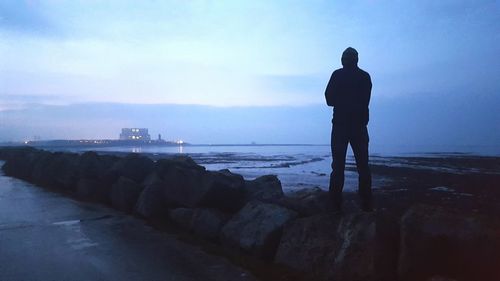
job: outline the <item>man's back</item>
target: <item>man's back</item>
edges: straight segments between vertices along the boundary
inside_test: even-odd
[[[328,105],[334,107],[334,112],[331,138],[332,160],[332,172],[330,176],[330,184],[329,188],[333,205],[332,209],[336,212],[340,212],[342,203],[342,192],[344,184],[344,176],[346,155],[348,146],[350,144],[354,154],[359,175],[359,184],[358,191],[361,201],[361,208],[366,211],[372,211],[371,174],[368,163],[369,159],[369,154],[368,150],[369,138],[367,127],[369,117],[368,107],[370,99],[372,83],[369,74],[358,67],[358,54],[356,50],[350,47],[343,52],[341,60],[343,68],[336,70],[332,75],[325,92],[325,97]]]
[[[369,118],[369,112],[368,107],[371,94],[372,83],[369,74],[356,66],[344,66],[344,67],[333,72],[325,93],[327,104],[334,107],[334,123],[339,125],[358,126],[363,126],[367,125]]]

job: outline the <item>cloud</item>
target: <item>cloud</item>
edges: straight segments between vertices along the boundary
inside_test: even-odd
[[[230,107],[221,107],[194,105],[89,103],[61,106],[43,106],[0,112],[0,141],[29,139],[35,134],[45,139],[116,138],[123,127],[148,127],[152,135],[161,133],[164,139],[184,139],[192,143],[240,143],[247,144],[254,141],[258,143],[298,143],[329,144],[332,111],[327,105],[250,107],[246,106]],[[449,151],[458,146],[494,146],[498,151],[500,140],[500,113],[497,109],[500,97],[492,95],[477,95],[474,99],[465,94],[457,96],[425,94],[417,94],[397,99],[392,98],[374,97],[370,109],[370,142],[375,151],[383,148],[406,147],[406,152],[424,149],[434,146],[438,146]]]
[[[39,35],[48,36],[62,35],[62,31],[44,12],[42,4],[37,1],[31,1],[25,0],[21,1],[7,0],[5,1],[0,1],[0,30],[9,32],[13,32],[35,36]]]

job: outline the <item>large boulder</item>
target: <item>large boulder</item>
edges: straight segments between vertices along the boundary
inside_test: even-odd
[[[318,187],[311,188],[305,188],[293,191],[288,193],[284,196],[280,198],[276,203],[285,207],[293,210],[300,214],[300,216],[310,216],[327,212],[330,206],[330,198],[328,192],[323,190]]]
[[[245,192],[247,202],[254,200],[265,201],[275,201],[284,196],[281,183],[277,176],[273,175],[265,175],[250,181],[245,181]]]
[[[266,259],[272,259],[279,243],[284,225],[297,217],[295,212],[280,206],[268,203],[264,203],[257,201],[253,201],[244,206],[223,228],[221,232],[221,242],[227,246],[241,250],[252,255]]]
[[[143,186],[137,183],[130,179],[124,177],[120,177],[118,181],[112,186],[111,191],[110,197],[112,206],[117,209],[126,212],[131,212],[133,211],[139,196],[143,189]]]
[[[401,240],[399,264],[399,274],[401,280],[424,280],[434,275],[447,276],[461,280],[500,280],[500,220],[496,217],[487,217],[467,212],[426,205],[417,205],[408,210],[401,219]]]
[[[312,274],[318,280],[341,280],[345,281],[356,280],[396,280],[397,264],[398,227],[395,220],[383,215],[363,213],[354,213],[346,215],[321,214],[296,220],[286,226],[275,259],[277,263],[282,264],[294,269]]]
[[[49,154],[49,152],[41,151],[34,149],[30,147],[17,148],[5,148],[1,149],[1,154],[0,156],[2,160],[6,161],[2,168],[6,175],[30,181],[32,180],[32,175],[33,167],[38,159],[43,154]]]
[[[32,182],[39,185],[44,186],[50,185],[52,179],[52,175],[48,173],[46,173],[46,169],[50,164],[53,161],[54,157],[53,153],[45,151],[41,151],[41,152],[34,163],[33,164],[31,171],[32,172],[31,177],[31,182]]]
[[[242,176],[225,171],[214,172],[197,169],[187,169],[180,167],[173,167],[162,175],[165,183],[164,195],[167,204],[174,206],[186,207],[193,208],[197,207],[216,208],[223,211],[234,212],[240,209],[244,203],[244,181]]]
[[[110,202],[110,186],[101,182],[97,180],[91,179],[87,179],[83,178],[78,180],[76,187],[76,195],[81,199],[91,201],[101,202],[106,204]]]
[[[197,196],[198,201],[197,205],[201,207],[216,208],[223,211],[232,212],[240,210],[245,203],[244,179],[241,175],[232,173],[228,170],[223,170],[219,171],[209,171],[204,174],[202,186],[202,192]]]
[[[75,189],[78,178],[78,171],[77,167],[79,155],[74,153],[65,153],[61,152],[47,153],[40,154],[40,155],[34,164],[32,172],[32,182],[45,187],[68,191],[72,191]]]
[[[169,207],[166,203],[164,195],[164,188],[166,183],[162,181],[155,181],[145,186],[145,187],[141,192],[136,204],[135,209],[136,213],[146,218],[153,218],[164,217],[168,215],[168,211]]]
[[[229,220],[230,216],[227,214],[215,209],[203,208],[192,209],[188,208],[177,208],[169,211],[169,217],[180,226],[193,232],[200,237],[211,240],[216,240],[218,237],[221,229],[225,223]]]
[[[99,155],[95,152],[89,151],[85,152],[80,156],[78,164],[78,178],[97,179],[102,179],[111,168],[119,159],[119,157],[110,155]]]
[[[191,228],[194,233],[204,238],[214,240],[218,239],[221,229],[230,218],[231,216],[218,210],[214,209],[200,208],[195,210],[191,223]]]
[[[173,168],[190,169],[204,171],[206,168],[195,163],[193,159],[187,156],[181,155],[179,156],[177,155],[172,157],[160,159],[156,161],[155,166],[155,170],[159,175],[166,174],[169,170]]]
[[[168,215],[171,220],[176,224],[181,227],[187,230],[191,230],[193,216],[194,214],[194,209],[190,208],[176,208],[168,211]]]
[[[155,167],[154,161],[145,156],[135,153],[131,153],[115,162],[113,165],[104,177],[107,183],[112,184],[121,176],[126,177],[136,182],[141,182],[152,172]]]

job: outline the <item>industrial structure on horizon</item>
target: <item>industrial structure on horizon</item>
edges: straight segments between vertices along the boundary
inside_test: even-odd
[[[68,140],[59,139],[53,140],[41,140],[25,141],[21,144],[45,147],[65,147],[88,146],[98,146],[102,147],[109,146],[132,146],[155,145],[164,145],[169,146],[174,145],[178,146],[190,145],[182,140],[168,141],[163,140],[161,134],[158,134],[158,139],[152,140],[148,128],[122,128],[118,139],[90,139]]]
[[[150,135],[147,128],[122,128],[121,133],[119,137],[120,140],[133,140],[150,141],[151,139]]]

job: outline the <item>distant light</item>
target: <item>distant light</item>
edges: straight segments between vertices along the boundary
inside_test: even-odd
[[[26,141],[25,140],[24,144],[28,144],[30,142]]]
[[[177,144],[181,145],[185,142],[183,140],[179,140],[178,139]]]

